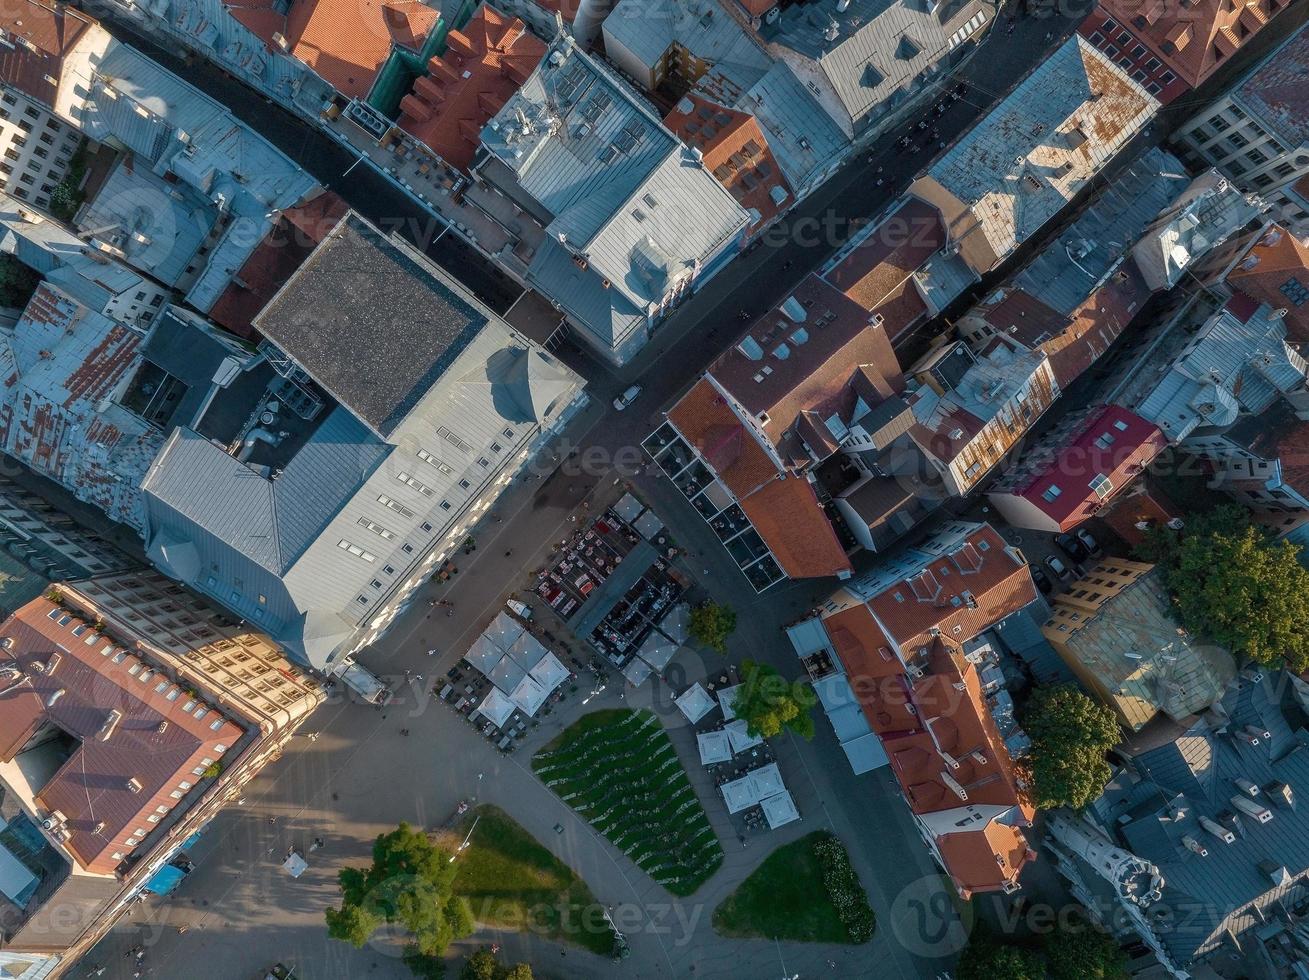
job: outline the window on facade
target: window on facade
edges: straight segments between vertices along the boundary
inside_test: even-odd
[[[430,487],[413,477],[412,475],[402,471],[397,474],[397,479],[424,495],[429,497],[434,495],[434,490]]]
[[[345,539],[338,540],[338,547],[370,563],[376,561],[376,556],[353,544]]]
[[[362,526],[385,539],[389,540],[394,538],[394,533],[390,530],[364,517],[358,518],[358,524]]]
[[[1279,291],[1297,308],[1309,301],[1309,289],[1297,277],[1293,276],[1279,287]]]
[[[378,495],[378,502],[403,516],[412,518],[415,514],[403,505],[386,495]]]

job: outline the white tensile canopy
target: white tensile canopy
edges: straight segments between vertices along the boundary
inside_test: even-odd
[[[778,767],[774,762],[723,785],[721,789],[729,813],[737,813],[766,799],[786,791]]]
[[[530,676],[524,675],[521,680],[511,693],[509,699],[529,716],[534,716],[547,699],[550,692]]]
[[[737,685],[720,689],[717,693],[717,697],[725,718],[729,720],[736,718],[736,714],[732,707],[732,703],[737,693],[743,685]]]
[[[498,688],[492,687],[476,711],[498,727],[502,727],[515,710],[515,705]]]
[[[702,686],[698,682],[674,700],[678,707],[687,718],[693,723],[697,722],[715,708],[715,703]]]
[[[771,830],[799,819],[799,814],[792,797],[788,790],[767,798],[761,801],[761,808]]]
[[[729,761],[732,755],[727,734],[720,730],[697,735],[697,742],[702,765],[709,765]]]
[[[569,672],[553,653],[547,652],[530,670],[528,675],[549,692],[552,692],[569,678]]]
[[[634,686],[639,686],[650,677],[652,670],[650,666],[639,657],[633,657],[622,669],[623,676]]]
[[[656,671],[662,671],[671,660],[679,648],[679,644],[675,643],[664,636],[657,630],[652,630],[637,652],[639,657],[644,660]]]
[[[724,732],[728,736],[733,754],[739,754],[763,743],[764,739],[759,736],[749,735],[747,722],[743,719],[736,719],[724,726]]]
[[[689,636],[690,608],[687,603],[682,602],[672,608],[659,625],[660,630],[680,645],[685,643]]]

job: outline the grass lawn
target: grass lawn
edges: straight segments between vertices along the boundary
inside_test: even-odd
[[[851,944],[852,938],[828,892],[822,865],[815,850],[815,844],[832,836],[822,830],[776,849],[713,913],[713,927],[720,935],[736,938],[774,938],[794,941]]]
[[[453,851],[463,840],[476,820],[469,847],[460,853],[453,893],[468,900],[478,921],[575,944],[603,956],[611,954],[615,936],[603,916],[603,908],[597,902],[584,881],[504,812],[492,806],[481,806],[469,813],[460,827],[440,837],[439,844]]]
[[[723,860],[723,851],[666,733],[652,712],[615,709],[586,714],[532,758],[532,767],[537,776],[660,884],[676,896],[690,895],[714,873]]]

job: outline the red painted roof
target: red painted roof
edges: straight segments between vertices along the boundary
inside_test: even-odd
[[[803,476],[776,478],[740,502],[742,508],[776,559],[783,572],[790,578],[809,578],[830,576],[851,572],[851,567],[834,529],[819,501],[812,485]]]
[[[111,855],[135,849],[125,841],[138,828],[149,833],[157,825],[148,816],[180,804],[170,795],[184,780],[193,786],[202,780],[192,771],[207,759],[217,760],[243,736],[243,730],[212,706],[198,702],[156,668],[92,626],[43,597],[26,604],[0,626],[6,642],[0,650],[0,758],[11,762],[35,733],[51,725],[76,739],[71,754],[35,794],[43,809],[63,813],[70,836],[64,843],[85,869],[108,874],[122,861]]]
[[[1082,523],[1102,507],[1104,501],[1130,484],[1167,445],[1167,439],[1156,425],[1119,406],[1111,405],[1089,414],[1055,453],[1036,466],[1025,484],[1009,491],[1029,501],[1066,531]],[[1103,498],[1090,485],[1098,475],[1107,478],[1113,486]],[[1052,500],[1046,496],[1053,487],[1059,490]]]
[[[545,43],[529,33],[520,19],[504,16],[484,4],[461,31],[450,31],[445,53],[429,60],[429,74],[415,80],[412,92],[401,99],[399,125],[453,166],[467,171],[478,148],[482,128],[505,104],[541,61],[546,49]]]

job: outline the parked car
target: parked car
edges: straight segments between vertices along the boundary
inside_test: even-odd
[[[1092,557],[1098,557],[1102,554],[1102,550],[1093,536],[1086,529],[1078,529],[1075,533],[1076,538],[1083,545],[1087,552]]]
[[[1056,577],[1061,581],[1067,581],[1071,576],[1071,572],[1061,559],[1052,555],[1045,558],[1045,564]]]
[[[1064,533],[1055,537],[1055,544],[1075,561],[1079,561],[1085,558],[1088,553],[1082,542],[1073,535]]]
[[[1038,589],[1043,594],[1047,594],[1052,590],[1053,585],[1049,578],[1039,566],[1030,566],[1030,571],[1032,578]]]
[[[630,406],[637,398],[642,390],[641,385],[633,385],[613,400],[613,405],[616,410],[621,411]]]

